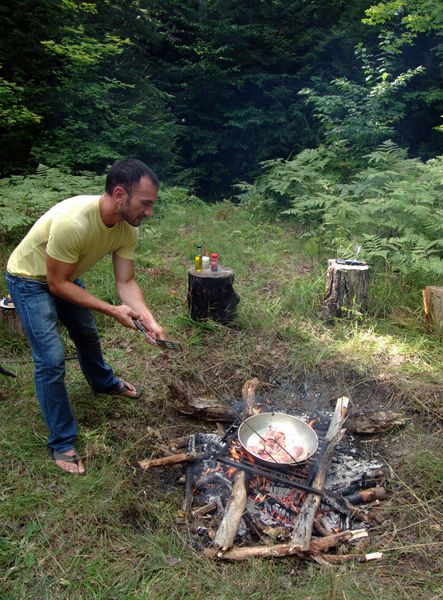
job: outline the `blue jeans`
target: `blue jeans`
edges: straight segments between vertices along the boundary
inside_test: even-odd
[[[50,433],[47,443],[50,449],[61,452],[74,448],[77,432],[77,424],[71,408],[64,380],[65,376],[65,356],[63,344],[58,327],[59,320],[66,328],[76,347],[78,360],[83,373],[92,388],[97,392],[110,393],[119,388],[119,381],[115,376],[110,366],[104,362],[97,329],[92,311],[66,301],[51,294],[46,283],[16,276],[7,273],[6,278],[8,289],[30,344],[35,368],[34,372],[36,392],[43,417]],[[80,280],[75,280],[76,285],[84,287]]]

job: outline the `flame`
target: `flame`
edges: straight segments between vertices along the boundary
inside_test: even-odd
[[[259,504],[263,502],[269,497],[268,494],[264,493],[257,492],[255,499],[255,502]]]
[[[240,460],[241,458],[241,453],[239,450],[239,448],[233,445],[232,445],[230,449],[230,452],[231,456],[237,460]]]
[[[234,467],[229,467],[227,470],[226,475],[229,479],[230,478],[236,473],[238,469]]]

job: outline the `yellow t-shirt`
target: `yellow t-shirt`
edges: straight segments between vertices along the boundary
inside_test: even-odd
[[[133,260],[138,238],[137,228],[122,221],[109,228],[102,221],[99,206],[99,196],[84,195],[67,199],[57,204],[47,211],[33,226],[11,255],[7,265],[7,270],[10,274],[46,281],[46,255],[63,262],[77,265],[71,279],[79,277],[109,252],[115,253],[123,258]]]

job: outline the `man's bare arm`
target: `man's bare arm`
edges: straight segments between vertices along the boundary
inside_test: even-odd
[[[73,283],[70,279],[75,271],[76,265],[59,261],[48,256],[46,257],[47,268],[47,279],[49,290],[55,295],[67,301],[81,306],[87,308],[101,312],[116,319],[123,325],[135,329],[133,318],[139,319],[140,314],[130,306],[123,304],[119,306],[115,306],[98,298],[79,286]]]
[[[157,322],[149,309],[146,305],[143,294],[135,278],[134,265],[133,260],[125,259],[113,253],[113,262],[117,291],[124,305],[130,306],[133,310],[139,314],[139,319],[154,339],[165,339],[165,333],[163,329]]]

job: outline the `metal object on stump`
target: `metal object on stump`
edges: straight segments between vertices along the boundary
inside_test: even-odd
[[[188,289],[187,300],[191,318],[198,321],[210,318],[223,324],[228,324],[234,320],[236,316],[236,308],[240,299],[233,287],[234,273],[232,269],[219,266],[216,271],[208,270],[204,270],[197,272],[194,267],[188,270]]]

